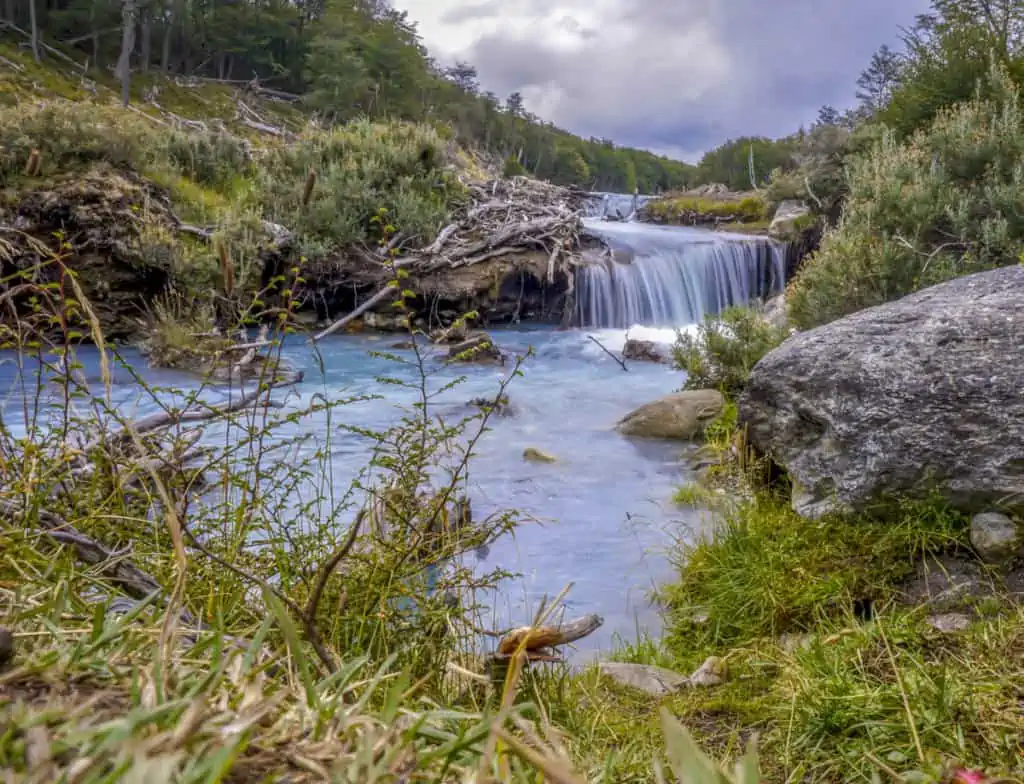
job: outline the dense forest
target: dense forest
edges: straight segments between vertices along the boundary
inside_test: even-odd
[[[563,184],[577,184],[597,190],[659,192],[689,185],[694,167],[645,151],[617,146],[608,139],[582,139],[527,112],[519,93],[503,97],[481,90],[474,67],[464,62],[445,68],[430,57],[407,13],[396,10],[383,0],[44,0],[4,0],[0,7],[7,30],[32,41],[37,57],[53,56],[50,47],[73,52],[93,70],[112,71],[121,78],[152,71],[244,83],[257,79],[260,86],[293,95],[327,121],[344,122],[361,116],[429,122],[454,134],[463,143],[504,158],[507,172],[525,172]]]

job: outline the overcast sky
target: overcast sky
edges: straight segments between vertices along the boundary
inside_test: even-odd
[[[504,98],[510,91],[521,90],[530,111],[578,134],[598,136],[691,161],[728,138],[747,134],[781,136],[813,120],[823,103],[843,108],[854,102],[855,80],[879,45],[897,43],[900,29],[929,7],[928,0],[393,0],[394,6],[409,11],[433,56],[444,63],[463,58],[478,67],[482,87]]]

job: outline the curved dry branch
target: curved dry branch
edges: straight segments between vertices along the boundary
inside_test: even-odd
[[[596,614],[589,614],[564,624],[557,625],[525,626],[514,629],[506,633],[499,643],[497,657],[502,658],[510,657],[520,650],[526,653],[527,658],[550,659],[550,654],[543,653],[546,649],[569,644],[590,635],[603,625],[603,618]]]

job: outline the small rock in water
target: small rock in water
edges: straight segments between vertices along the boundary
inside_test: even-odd
[[[635,339],[626,339],[622,353],[623,359],[638,361],[646,361],[658,363],[662,363],[666,362],[668,358],[654,341],[641,340]]]
[[[557,462],[557,458],[541,450],[531,447],[525,449],[523,453],[523,459],[530,462],[554,463]]]
[[[614,662],[602,662],[597,665],[600,672],[619,684],[645,692],[658,698],[674,692],[689,684],[689,679],[678,673],[664,668],[648,665]]]
[[[510,416],[514,413],[508,396],[502,394],[499,398],[487,397],[479,397],[471,399],[468,403],[468,405],[482,409],[486,411],[489,410],[496,415],[505,417]]]
[[[452,344],[449,349],[447,356],[447,361],[494,363],[504,364],[504,356],[485,332],[473,336],[463,341]]]
[[[716,686],[722,684],[726,679],[728,675],[728,669],[725,660],[719,657],[713,656],[707,658],[700,668],[691,675],[688,681],[695,686]]]
[[[1012,519],[1001,513],[988,512],[975,515],[971,520],[970,531],[970,541],[981,558],[986,562],[996,564],[1010,560],[1020,554],[1024,540],[1021,529]]]
[[[948,634],[964,631],[970,626],[971,620],[967,615],[960,613],[944,613],[929,617],[928,624],[937,631]]]
[[[718,390],[689,390],[668,395],[658,400],[643,406],[625,417],[615,426],[622,435],[687,441],[701,436],[707,424],[724,411],[725,399]]]

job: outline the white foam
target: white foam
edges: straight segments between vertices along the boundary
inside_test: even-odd
[[[627,339],[650,341],[658,344],[671,345],[675,343],[679,332],[695,334],[698,326],[692,325],[675,328],[654,327],[635,325],[626,330],[610,329],[587,330],[587,334],[597,339],[607,350],[622,352]],[[587,350],[602,351],[599,347],[588,341],[591,345]]]

